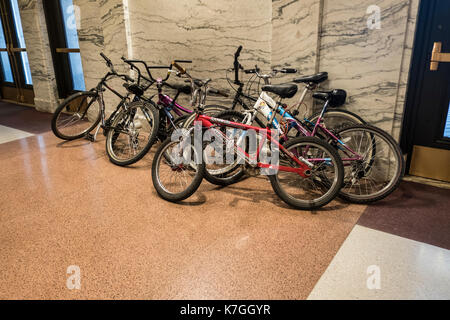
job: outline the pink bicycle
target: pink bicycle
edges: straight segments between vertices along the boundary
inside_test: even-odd
[[[289,205],[298,209],[311,210],[325,205],[335,198],[343,184],[344,170],[341,158],[335,149],[325,142],[315,137],[300,137],[292,139],[282,146],[272,131],[268,129],[273,121],[273,117],[269,121],[269,126],[264,128],[248,125],[241,123],[212,117],[203,114],[204,105],[208,91],[209,79],[199,83],[195,83],[185,69],[175,63],[174,67],[178,68],[178,75],[186,77],[192,81],[192,87],[197,86],[195,90],[198,98],[196,111],[196,125],[179,135],[177,139],[169,138],[160,146],[155,155],[152,166],[152,178],[155,189],[163,199],[174,202],[180,201],[188,198],[197,190],[201,183],[205,174],[206,158],[205,151],[210,146],[202,140],[200,145],[192,142],[192,138],[200,131],[202,138],[209,129],[209,135],[220,137],[227,150],[234,150],[234,156],[242,160],[249,166],[259,169],[263,169],[270,180],[273,189],[278,196]],[[255,152],[251,153],[248,149],[248,145],[241,143],[250,132],[256,132],[260,138]],[[261,154],[269,141],[275,148],[271,150],[272,154],[278,154],[276,162],[261,160]],[[280,88],[283,93],[280,97],[289,98],[289,89]],[[232,135],[226,134],[226,129],[237,134]]]

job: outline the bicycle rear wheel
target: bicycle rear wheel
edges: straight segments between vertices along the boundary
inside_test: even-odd
[[[184,200],[191,196],[199,187],[204,176],[205,166],[201,158],[201,154],[198,155],[193,145],[184,140],[178,141],[173,141],[168,137],[160,146],[156,152],[153,160],[152,169],[152,178],[153,184],[158,194],[164,199],[171,202],[176,202]]]
[[[364,120],[358,115],[352,112],[346,110],[340,109],[333,109],[327,111],[323,117],[325,125],[330,129],[338,130],[346,126],[353,125],[362,124],[366,124],[365,120]],[[311,122],[315,124],[318,118],[322,113],[319,112],[307,119]]]
[[[154,106],[149,103],[141,101],[137,101],[129,104],[126,110],[120,111],[113,119],[107,135],[106,144],[106,151],[111,162],[120,166],[126,166],[135,163],[144,157],[156,141],[159,125],[159,120],[158,113]]]
[[[344,176],[344,170],[342,162],[336,150],[328,144],[318,138],[312,137],[300,137],[289,140],[284,146],[288,151],[301,160],[301,157],[311,163],[310,171],[310,176],[305,178],[296,173],[278,170],[278,172],[269,176],[273,189],[280,198],[288,204],[298,209],[307,210],[311,210],[319,208],[327,204],[336,197],[342,185]],[[280,150],[280,165],[290,167],[297,168],[298,164]]]
[[[243,165],[239,163],[239,160],[234,150],[227,150],[227,140],[223,138],[223,146],[222,163],[209,163],[208,159],[215,151],[210,145],[206,145],[204,152],[204,156],[206,163],[205,179],[209,182],[216,185],[225,186],[239,182],[245,173]],[[245,115],[237,111],[228,110],[218,114],[216,117],[225,120],[234,122],[243,123]],[[232,130],[228,132],[232,135],[227,138],[232,140],[239,137],[242,134],[242,130],[225,127],[222,127],[219,129],[223,135],[227,136],[227,130]],[[232,152],[234,162],[229,163],[227,156],[227,152]]]
[[[61,103],[56,110],[53,115],[51,123],[51,127],[54,134],[59,138],[65,140],[74,140],[83,137],[95,128],[99,123],[101,115],[101,108],[98,99],[98,95],[95,91],[78,92],[70,96]]]
[[[351,202],[358,203],[370,203],[384,198],[393,192],[398,186],[404,174],[404,162],[401,150],[393,138],[388,134],[379,128],[368,125],[354,125],[343,128],[337,132],[338,136],[343,143],[355,152],[355,154],[361,156],[362,160],[344,160],[345,173],[344,184],[340,193],[340,197]],[[343,159],[355,156],[340,149],[339,154]]]

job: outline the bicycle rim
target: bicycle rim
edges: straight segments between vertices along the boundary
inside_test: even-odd
[[[122,111],[113,119],[111,128],[108,132],[107,149],[109,157],[117,163],[126,163],[138,158],[149,150],[149,144],[151,144],[154,137],[155,125],[154,113],[144,104],[139,104],[139,106],[130,106],[127,111]]]
[[[196,159],[198,159],[195,149],[192,145],[186,145],[179,141],[169,141],[156,155],[154,168],[156,181],[160,188],[166,193],[170,195],[176,196],[184,193],[197,184],[198,177],[201,173],[201,165],[197,163]]]
[[[61,109],[54,120],[54,125],[59,136],[66,137],[79,137],[84,135],[91,131],[99,121],[101,110],[97,95],[91,94],[83,94],[78,97],[68,101],[65,104]]]
[[[367,202],[375,201],[385,197],[394,190],[397,186],[403,173],[403,159],[400,151],[396,143],[393,139],[380,129],[368,126],[352,126],[339,131],[340,139],[358,155],[363,159],[354,161],[344,161],[345,173],[344,184],[341,190],[341,196],[348,200],[362,203]],[[342,158],[348,158],[348,154],[344,154],[341,149],[339,152]]]

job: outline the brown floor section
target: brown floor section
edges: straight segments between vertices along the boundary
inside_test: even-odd
[[[51,130],[51,122],[52,114],[43,112],[36,111],[33,107],[21,106],[13,104],[0,101],[0,125],[2,125],[35,134],[40,134]]]
[[[294,210],[287,207],[275,195],[266,178],[252,178],[231,187],[219,189],[205,181],[195,195],[183,204],[168,203],[159,198],[153,189],[150,169],[151,153],[133,168],[121,168],[110,163],[105,154],[104,140],[93,144],[85,140],[62,143],[51,132],[0,145],[0,273],[0,298],[62,298],[233,299],[302,299],[307,297],[364,210],[366,206],[348,205],[335,201],[322,210],[314,213]],[[81,291],[66,289],[67,267],[74,264],[81,268]]]
[[[385,199],[369,206],[359,220],[357,224],[367,227],[422,242],[448,249],[450,249],[450,190],[412,182],[403,181],[398,189],[391,195]]]

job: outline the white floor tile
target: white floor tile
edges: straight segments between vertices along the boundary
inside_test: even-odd
[[[12,141],[25,138],[28,137],[35,135],[24,131],[0,125],[0,144],[6,143]]]
[[[356,225],[307,299],[443,299],[450,299],[450,251],[441,248]],[[376,276],[374,272],[379,267],[379,289],[376,289]],[[369,290],[367,282],[370,277],[369,286],[373,288]],[[373,269],[368,269],[371,265]]]

